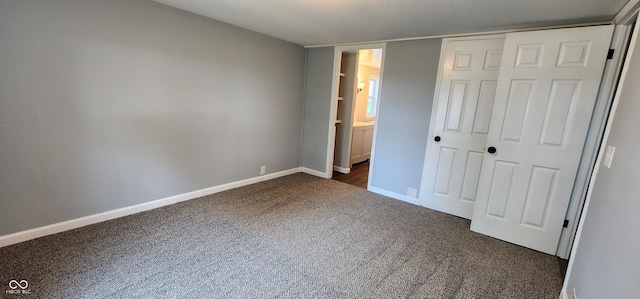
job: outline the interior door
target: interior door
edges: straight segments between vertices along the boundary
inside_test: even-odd
[[[471,226],[472,230],[510,242],[551,254],[555,254],[558,243],[598,90],[614,26],[598,26],[566,29],[507,34],[498,82],[480,180]]]
[[[483,157],[483,152],[489,127],[502,53],[504,38],[486,38],[444,41],[443,57],[440,67],[439,86],[433,113],[432,130],[428,144],[420,195],[421,202],[426,207],[469,219],[472,215]]]

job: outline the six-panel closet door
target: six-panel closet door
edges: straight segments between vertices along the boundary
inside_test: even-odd
[[[423,206],[468,219],[472,216],[475,199],[494,100],[505,37],[481,37],[470,39],[445,39],[443,43],[439,77],[439,84],[435,99],[430,136],[425,161],[423,179],[420,195],[420,200]]]
[[[614,26],[596,26],[590,27],[511,33],[503,41],[500,37],[456,40],[444,40],[440,70],[420,194],[420,199],[424,206],[451,214],[472,219],[471,230],[546,253],[555,254],[581,157],[600,83]]]
[[[471,226],[472,230],[523,246],[555,255],[581,157],[609,48],[614,26],[599,26],[507,34],[504,49],[485,153]]]

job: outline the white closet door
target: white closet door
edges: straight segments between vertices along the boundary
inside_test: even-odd
[[[471,218],[484,154],[483,149],[488,131],[502,54],[504,38],[482,39],[484,38],[469,40],[444,40],[443,58],[440,67],[438,92],[432,115],[433,121],[426,156],[420,195],[421,202],[426,207],[469,219]]]
[[[491,121],[486,146],[488,151],[493,146],[497,151],[492,154],[485,151],[479,186],[471,226],[474,231],[554,255],[558,243],[598,90],[614,26],[599,26],[507,34]]]

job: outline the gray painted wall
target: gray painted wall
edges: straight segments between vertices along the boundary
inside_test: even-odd
[[[577,241],[577,245],[572,254],[572,264],[566,282],[566,288],[570,297],[574,288],[579,299],[602,298],[640,298],[640,254],[640,237],[638,230],[640,219],[637,215],[640,210],[638,175],[640,171],[640,156],[637,151],[640,146],[640,119],[638,115],[640,104],[637,98],[640,93],[640,55],[640,44],[636,44],[630,63],[630,67],[622,89],[607,143],[616,147],[615,153],[611,168],[600,166],[588,205],[583,213],[582,233]]]
[[[268,174],[300,166],[304,64],[305,49],[299,46],[144,0],[40,1],[0,1],[0,212],[0,236],[11,233],[257,176],[261,165],[266,165]]]
[[[378,117],[376,124],[377,128],[375,147],[375,158],[371,182],[372,186],[400,194],[405,195],[408,187],[419,189],[421,180],[434,93],[436,83],[441,43],[441,39],[424,40],[397,42],[388,43],[386,49]]]
[[[324,173],[326,169],[328,126],[329,126],[332,82],[334,57],[334,47],[324,47],[322,48],[313,48],[307,49],[306,73],[305,80],[304,113],[304,128],[302,162],[302,167],[304,167]]]

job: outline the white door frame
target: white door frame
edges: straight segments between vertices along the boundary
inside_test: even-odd
[[[616,26],[609,49],[615,49],[614,55],[612,59],[607,60],[593,112],[592,119],[586,139],[582,155],[569,205],[565,219],[569,222],[567,227],[563,229],[557,250],[556,255],[565,259],[569,257],[578,226],[578,221],[581,215],[590,181],[600,146],[614,96],[617,84],[623,64],[624,58],[628,44],[631,28],[627,26]]]
[[[336,98],[338,93],[339,83],[339,77],[342,54],[344,52],[351,51],[355,51],[367,49],[382,49],[382,57],[380,69],[380,82],[383,83],[384,65],[386,53],[386,43],[372,43],[368,44],[362,44],[342,46],[336,46],[334,49],[334,58],[332,76],[331,98],[327,145],[327,151],[325,171],[325,178],[331,178],[333,173],[333,167],[335,147],[335,129],[337,113],[337,103]],[[374,165],[375,145],[378,125],[377,124],[379,113],[380,96],[376,106],[376,111],[372,149],[370,160],[369,176],[371,176]],[[377,94],[381,95],[382,85],[381,84]],[[370,188],[371,180],[369,180],[367,188]],[[351,122],[348,126],[353,126]]]
[[[614,57],[606,63],[600,93],[596,105],[593,118],[578,174],[579,184],[575,184],[566,220],[570,221],[569,227],[564,230],[561,236],[560,243],[556,255],[562,258],[568,259],[575,246],[574,241],[579,239],[580,223],[583,222],[582,212],[588,205],[590,191],[598,171],[608,134],[608,128],[615,112],[613,107],[618,101],[614,99],[618,86],[618,82],[624,81],[624,74],[621,73],[625,59],[624,55],[627,53],[632,28],[637,19],[640,8],[640,0],[630,0],[611,21],[616,27],[610,48],[615,49]],[[571,262],[566,276],[568,278],[571,267]]]
[[[589,184],[583,188],[586,196],[584,196],[580,206],[579,213],[580,217],[575,226],[577,227],[571,239],[570,247],[572,251],[576,249],[580,240],[582,230],[586,215],[581,215],[583,210],[587,210],[589,205],[593,187],[601,164],[604,157],[605,149],[607,145],[607,141],[620,97],[617,91],[625,82],[625,78],[627,69],[623,64],[627,64],[630,57],[620,57],[628,51],[631,53],[634,49],[627,49],[630,32],[636,21],[640,10],[640,0],[630,0],[614,19],[612,23],[616,25],[616,32],[619,28],[625,32],[624,47],[618,54],[618,59],[614,58],[617,70],[622,69],[622,73],[617,72],[619,79],[616,79],[609,93],[613,97],[607,102],[612,103],[607,110],[604,118],[606,124],[603,123],[601,135],[599,136],[597,145],[594,148],[594,164],[588,180]],[[572,276],[574,258],[570,258],[567,271],[560,296],[561,299],[569,299],[568,289],[568,279]],[[633,45],[637,44],[638,32],[640,29],[640,22],[635,25],[635,29],[630,44]],[[616,37],[614,31],[614,40]],[[620,85],[616,84],[620,81]]]

